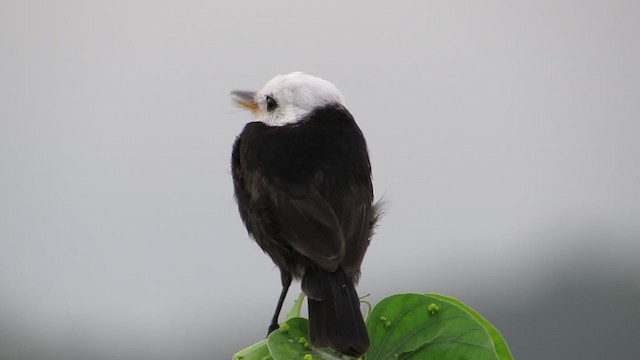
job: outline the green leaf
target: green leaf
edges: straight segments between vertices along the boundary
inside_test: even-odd
[[[301,309],[303,301],[305,297],[304,293],[302,292],[301,292],[298,297],[295,301],[293,306],[286,316],[286,320],[288,320],[295,317],[300,317]]]
[[[453,360],[457,359],[492,360],[514,360],[504,339],[496,328],[474,310],[457,299],[438,294],[402,294],[389,297],[381,301],[370,313],[367,319],[367,328],[371,341],[371,348],[364,358],[368,360],[391,359],[426,359]],[[312,360],[336,360],[353,359],[329,349],[314,349],[310,343],[308,335],[308,320],[299,317],[304,295],[300,294],[287,316],[287,321],[267,338],[236,353],[233,360],[287,360],[291,359]]]
[[[233,360],[262,360],[273,359],[270,355],[269,350],[267,344],[267,339],[264,339],[238,352],[233,356]]]
[[[296,317],[288,320],[280,326],[280,328],[269,335],[267,342],[270,353],[274,360],[288,360],[292,359],[309,360],[337,360],[352,359],[330,349],[315,349],[310,343],[308,332],[308,320],[303,318]]]
[[[445,359],[449,360],[462,359],[487,360],[499,360],[489,333],[480,322],[475,319],[471,314],[453,302],[429,295],[413,294],[401,294],[388,297],[381,301],[372,311],[367,320],[367,328],[370,336],[371,344],[369,351],[365,356],[367,360],[390,359]]]
[[[438,294],[427,294],[429,295],[455,304],[470,313],[477,321],[481,323],[488,332],[493,342],[499,360],[513,360],[513,357],[506,342],[500,332],[488,321],[476,311],[460,301],[460,300],[444,295]]]

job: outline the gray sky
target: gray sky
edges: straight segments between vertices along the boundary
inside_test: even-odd
[[[0,11],[0,358],[44,359],[223,359],[264,336],[279,290],[279,272],[244,231],[233,200],[229,163],[231,144],[250,116],[230,105],[230,89],[258,89],[274,75],[299,69],[333,82],[347,98],[347,104],[367,137],[372,159],[376,193],[389,199],[389,208],[365,260],[359,293],[371,293],[373,302],[397,292],[436,292],[458,297],[488,317],[503,332],[517,359],[627,357],[638,354],[640,283],[638,272],[640,221],[640,98],[640,2],[630,1],[422,1],[409,4],[329,1],[216,2],[212,1],[33,1],[2,1]],[[295,284],[287,308],[300,287]]]

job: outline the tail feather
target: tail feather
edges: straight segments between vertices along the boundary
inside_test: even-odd
[[[309,322],[310,340],[315,347],[330,347],[343,354],[356,357],[363,355],[369,348],[369,340],[364,321],[360,308],[359,299],[352,282],[342,269],[338,269],[335,273],[330,273],[320,270],[306,273],[303,283],[303,287],[309,298],[308,302],[309,308]]]

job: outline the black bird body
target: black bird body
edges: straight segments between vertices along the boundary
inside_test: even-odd
[[[282,278],[283,290],[273,322],[276,322],[287,289],[293,278],[302,280],[302,287],[309,300],[310,338],[315,347],[331,347],[347,355],[360,356],[368,349],[369,342],[354,286],[358,279],[363,258],[370,241],[372,229],[378,216],[373,205],[373,193],[370,164],[365,139],[350,113],[340,103],[327,103],[308,112],[294,122],[278,126],[271,126],[262,122],[249,122],[235,141],[232,154],[232,172],[236,197],[241,217],[249,233],[280,269]],[[278,326],[272,323],[270,331]]]

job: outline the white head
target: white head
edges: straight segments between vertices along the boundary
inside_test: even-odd
[[[333,84],[325,80],[300,72],[296,72],[277,76],[268,82],[259,92],[237,91],[232,92],[235,102],[241,106],[249,109],[256,114],[258,120],[270,126],[280,126],[297,122],[314,109],[320,107],[331,104],[337,104],[344,105],[344,97]]]

